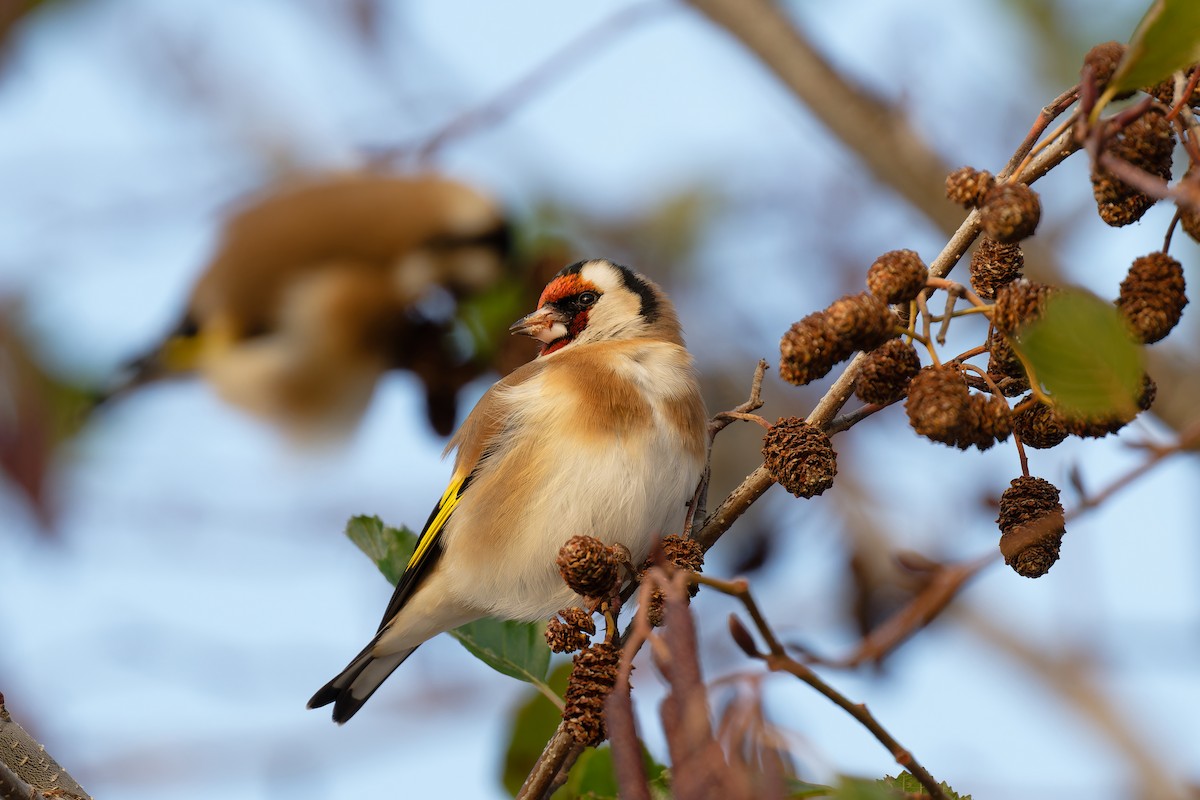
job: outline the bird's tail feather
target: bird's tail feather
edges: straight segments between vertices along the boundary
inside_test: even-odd
[[[401,665],[416,648],[412,648],[379,656],[371,654],[375,644],[374,640],[339,674],[314,694],[307,704],[307,708],[314,709],[333,703],[332,719],[339,724],[346,722],[358,711],[391,673]]]

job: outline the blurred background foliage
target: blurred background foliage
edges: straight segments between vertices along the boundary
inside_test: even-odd
[[[97,797],[326,796],[407,786],[413,795],[500,796],[513,782],[509,727],[525,690],[480,670],[452,644],[430,643],[367,717],[340,731],[302,703],[370,627],[388,587],[341,536],[344,520],[359,512],[416,525],[442,487],[441,438],[490,382],[532,354],[504,328],[533,305],[546,277],[574,259],[600,254],[648,272],[676,298],[712,412],[743,401],[758,357],[775,364],[779,337],[792,321],[861,286],[866,267],[883,250],[912,247],[929,260],[946,240],[934,221],[948,210],[911,207],[879,182],[742,48],[685,4],[594,4],[585,10],[532,0],[492,7],[481,4],[355,0],[260,0],[228,6],[146,0],[0,1],[0,468],[0,555],[9,602],[0,614],[0,685],[11,709]],[[1181,796],[1183,782],[1197,779],[1198,631],[1195,464],[1177,463],[1070,529],[1062,563],[1036,586],[995,569],[979,580],[953,614],[875,669],[832,676],[875,710],[939,777],[976,796]],[[400,359],[352,344],[369,364],[351,379],[318,370],[309,385],[365,388],[331,449],[218,402],[219,380],[155,380],[88,410],[88,398],[109,390],[186,325],[200,278],[218,259],[240,214],[304,184],[403,179],[431,173],[484,196],[511,229],[501,268],[476,284],[428,267],[448,252],[436,235],[377,255],[390,273],[421,274],[420,289],[378,312],[383,332],[424,331]],[[921,588],[922,575],[897,565],[900,549],[954,561],[995,548],[994,500],[1019,469],[1011,448],[960,455],[917,440],[896,408],[837,438],[839,484],[819,500],[799,503],[774,490],[717,546],[710,563],[715,575],[750,575],[780,632],[831,655],[850,647]],[[1003,0],[902,9],[880,0],[783,6],[836,69],[901,110],[945,164],[999,169],[1046,102],[1072,83],[1091,43],[1127,37],[1144,10],[1144,0]],[[1136,229],[1112,232],[1097,221],[1081,155],[1039,183],[1046,212],[1028,262],[1030,277],[1078,284],[1111,298],[1130,259],[1158,247],[1171,211],[1156,207]],[[1151,355],[1159,415],[1114,438],[1035,455],[1035,470],[1062,485],[1082,466],[1082,481],[1097,486],[1138,460],[1123,444],[1194,421],[1200,370],[1194,314]],[[808,777],[894,772],[888,756],[800,690],[766,689],[767,708]],[[712,505],[760,462],[758,431],[738,426],[717,440]],[[710,676],[746,668],[723,634],[724,601],[698,599]],[[828,382],[799,389],[768,379],[765,417],[804,414]],[[342,330],[356,331],[385,284],[349,282]],[[312,306],[299,300],[233,340],[260,345]],[[1177,233],[1174,251],[1194,279],[1197,247]],[[657,689],[647,668],[638,711],[652,714]],[[352,254],[324,249],[299,261],[342,264]],[[319,227],[331,213],[283,223]],[[307,341],[287,357],[334,346]]]

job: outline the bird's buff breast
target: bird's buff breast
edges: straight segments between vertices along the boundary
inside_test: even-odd
[[[694,430],[682,437],[676,419],[679,393],[694,390],[690,382],[690,364],[683,363],[679,378],[636,351],[628,358],[620,354],[601,366],[581,362],[550,371],[512,390],[506,400],[519,409],[504,436],[477,474],[446,529],[446,557],[456,564],[453,592],[461,600],[493,616],[527,619],[545,618],[578,600],[564,585],[553,562],[560,547],[571,536],[584,534],[627,547],[639,564],[660,536],[679,532],[702,468],[702,447],[696,447]],[[500,545],[486,550],[476,546],[489,538]],[[502,574],[507,585],[496,584]],[[515,579],[520,591],[511,591]]]

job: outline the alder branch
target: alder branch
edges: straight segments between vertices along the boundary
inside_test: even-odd
[[[909,202],[940,228],[950,232],[957,227],[961,212],[944,197],[944,179],[950,168],[929,148],[901,110],[884,98],[849,80],[829,63],[777,5],[767,0],[686,0],[695,8],[753,52],[796,96],[837,139],[856,154],[878,180]]]
[[[671,5],[651,0],[624,7],[588,29],[554,52],[525,75],[487,101],[460,114],[419,144],[381,148],[373,153],[371,160],[375,162],[395,161],[411,156],[418,166],[427,167],[438,152],[453,141],[499,124],[554,82],[618,40],[618,35],[670,9]]]
[[[0,798],[18,800],[48,800],[53,797],[68,800],[91,800],[90,796],[46,751],[21,725],[12,720],[4,704],[4,697],[0,693]]]
[[[750,634],[735,615],[730,615],[729,624],[732,637],[747,655],[764,662],[770,671],[782,671],[791,674],[810,686],[858,721],[890,752],[897,762],[914,776],[935,800],[947,800],[940,784],[917,759],[888,732],[862,703],[854,703],[820,678],[811,668],[788,655],[761,613],[745,580],[721,581],[696,574],[696,581],[739,599],[750,614],[760,635],[767,644],[768,650],[765,654],[758,650]]]

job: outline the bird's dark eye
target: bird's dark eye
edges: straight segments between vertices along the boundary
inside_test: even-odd
[[[589,306],[595,303],[599,298],[598,293],[591,291],[586,291],[579,294],[577,299],[578,304],[582,306]]]

